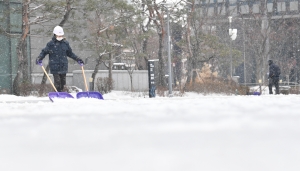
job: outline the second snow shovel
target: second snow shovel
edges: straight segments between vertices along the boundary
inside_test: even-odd
[[[80,64],[82,69],[83,76],[85,84],[86,92],[78,92],[76,95],[77,99],[84,98],[93,98],[103,100],[103,97],[101,93],[93,91],[89,91],[88,88],[85,75],[83,67],[83,64]]]
[[[53,83],[42,64],[38,64],[41,65],[42,68],[47,77],[50,82],[52,86],[56,92],[49,92],[48,94],[49,98],[53,103],[53,99],[56,98],[62,99],[69,98],[74,98],[73,96],[66,92],[58,92]]]

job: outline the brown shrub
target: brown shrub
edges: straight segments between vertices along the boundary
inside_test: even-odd
[[[113,85],[114,84],[113,81],[111,81],[112,85],[110,85],[109,78],[107,77],[103,78],[99,77],[98,79],[97,77],[96,86],[97,90],[102,94],[104,94],[108,93],[112,91]]]
[[[289,93],[288,94],[299,94],[300,90],[299,86],[291,86],[291,88],[289,89]],[[281,91],[283,91],[281,90]],[[281,93],[282,93],[282,92]]]
[[[229,79],[215,78],[209,78],[211,79],[207,79],[199,81],[197,78],[194,83],[190,83],[186,85],[185,90],[186,91],[190,92],[194,92],[201,93],[205,95],[210,94],[225,94],[229,95],[230,94],[242,95],[246,95],[249,93],[249,89],[248,87],[237,85],[239,84],[234,81]]]
[[[216,72],[212,72],[211,67],[211,65],[204,63],[203,68],[202,66],[201,70],[196,69],[193,71],[196,75],[195,81],[190,83],[186,83],[185,87],[185,91],[191,91],[204,94],[203,95],[216,93],[217,94],[225,94],[248,95],[249,93],[249,88],[245,86],[241,86],[236,82],[230,78],[226,79],[218,77],[218,73]]]
[[[163,86],[157,86],[156,89],[156,94],[161,97],[167,97],[168,95],[168,88]]]

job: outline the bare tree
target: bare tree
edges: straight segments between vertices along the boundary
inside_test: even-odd
[[[90,37],[87,42],[87,48],[93,49],[96,53],[96,65],[94,71],[92,75],[94,81],[100,65],[103,64],[107,67],[109,71],[108,78],[108,83],[110,88],[109,92],[113,87],[112,75],[112,71],[113,61],[122,53],[121,49],[123,46],[126,35],[126,27],[123,26],[126,25],[126,19],[131,17],[132,15],[133,8],[129,5],[122,1],[105,1],[101,2],[94,0],[92,0],[85,3],[86,17],[88,21]]]
[[[152,0],[154,1],[142,1],[146,4],[148,8],[149,16],[149,20],[152,20],[154,23],[155,24],[158,37],[158,57],[159,61],[158,78],[158,86],[166,86],[165,73],[165,59],[163,58],[164,38],[166,34],[165,26],[165,22],[164,17],[165,10],[161,5],[156,2],[156,0]]]
[[[212,12],[208,10],[210,6],[209,4],[197,8],[194,0],[190,1],[187,1],[186,6],[187,6],[186,15],[186,24],[185,26],[186,30],[184,34],[185,37],[184,42],[185,42],[182,46],[183,51],[187,54],[187,75],[186,84],[195,83],[195,79],[197,76],[195,70],[202,68],[204,63],[211,63],[213,67],[212,68],[213,70],[217,70],[221,76],[228,76],[230,72],[223,72],[228,70],[230,62],[227,57],[231,56],[230,55],[229,38],[227,31],[229,27],[224,21],[223,9],[226,7],[221,8]],[[232,49],[232,55],[235,63],[241,62],[239,61],[240,52],[235,49]],[[223,4],[225,7],[226,3]]]

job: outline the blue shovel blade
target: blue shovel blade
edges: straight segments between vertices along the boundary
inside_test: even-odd
[[[260,92],[253,92],[253,95],[259,95],[257,96],[261,95]]]
[[[69,98],[75,98],[73,96],[66,92],[49,92],[48,95],[50,100],[53,102],[53,99],[56,98],[62,99]]]
[[[77,99],[84,98],[94,98],[102,100],[104,100],[102,94],[98,92],[93,92],[87,91],[89,92],[78,92],[76,95]]]

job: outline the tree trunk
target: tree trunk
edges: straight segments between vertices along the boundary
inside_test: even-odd
[[[186,87],[189,83],[190,85],[191,80],[192,70],[192,63],[191,58],[190,56],[187,60],[187,78],[184,88],[185,91],[186,89]]]
[[[192,70],[192,62],[193,64],[192,60],[193,54],[191,48],[191,39],[190,41],[191,34],[190,30],[192,29],[190,28],[191,20],[192,16],[193,18],[194,4],[193,2],[192,7],[191,14],[188,16],[187,21],[187,32],[186,37],[188,50],[187,65],[187,79],[184,87],[184,91],[186,90],[186,86],[191,82]]]
[[[109,57],[109,70],[108,79],[108,83],[109,89],[108,90],[110,93],[113,88],[113,84],[112,73],[112,68],[113,64],[112,59],[112,55],[110,52]]]
[[[30,29],[29,20],[29,12],[28,14],[30,0],[23,0],[22,13],[22,34],[20,38],[16,49],[17,53],[18,61],[18,65],[17,74],[13,82],[13,94],[18,95],[18,96],[22,95],[21,92],[22,86],[30,83],[28,69],[28,65],[27,46],[26,39],[28,35]],[[24,90],[26,95],[28,93],[27,90]]]
[[[148,39],[149,38],[144,38],[143,42],[142,43],[142,50],[143,54],[147,54]],[[145,55],[144,58],[144,62],[146,62],[142,65],[143,67],[143,68],[140,69],[143,69],[144,67],[145,66],[146,68],[146,70],[148,65],[147,64],[149,59],[147,55]]]
[[[194,86],[195,80],[196,76],[197,78],[197,73],[195,72],[196,66],[195,57],[191,56],[193,57],[189,57],[187,60],[187,66],[188,64],[187,73],[187,79],[185,87],[184,85],[184,90],[186,90],[186,85],[192,84],[192,86]]]
[[[165,64],[162,53],[163,45],[163,34],[158,34],[159,36],[159,43],[158,56],[159,60],[158,79],[159,77],[158,84],[160,86],[164,86],[162,87],[166,86],[165,73]]]
[[[133,76],[132,75],[133,73],[132,72],[128,75],[130,76],[131,90],[132,92],[133,90]]]
[[[95,79],[99,69],[100,64],[102,63],[102,58],[101,60],[102,56],[101,55],[97,61],[96,65],[92,74],[92,86],[93,90],[90,91],[94,91]]]

